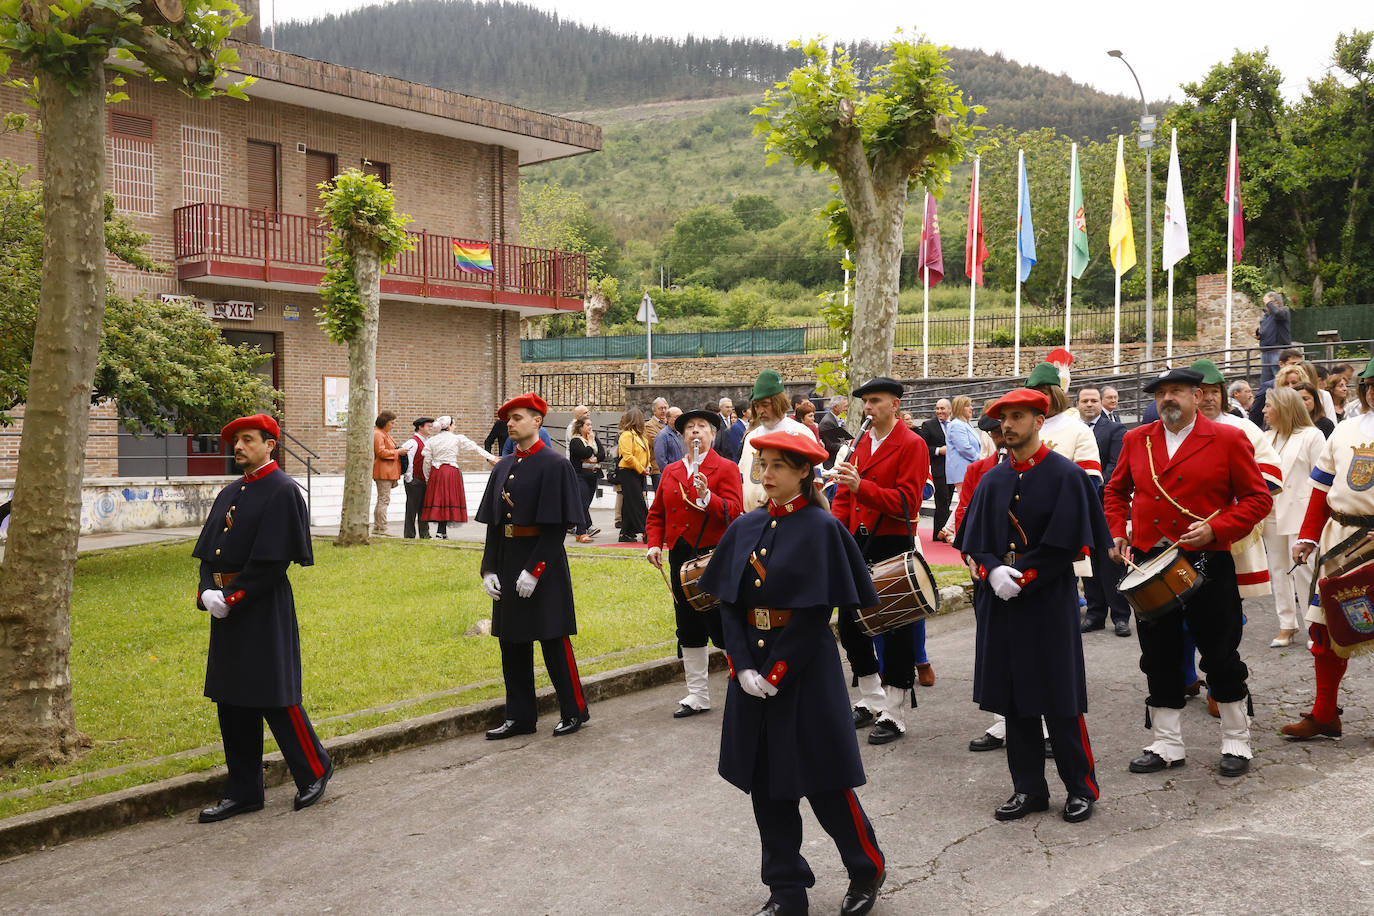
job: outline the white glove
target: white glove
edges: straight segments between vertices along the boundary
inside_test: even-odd
[[[654,546],[647,549],[645,556],[648,562],[660,569],[662,568],[662,549],[658,546]]]
[[[526,570],[522,570],[518,576],[516,586],[517,594],[522,598],[529,598],[534,592],[539,580]]]
[[[755,669],[746,669],[737,673],[736,678],[743,690],[753,696],[760,698],[776,695],[778,689],[771,684]]]
[[[213,617],[222,619],[228,616],[230,608],[224,598],[222,590],[218,589],[208,589],[201,594],[201,602]]]
[[[1015,581],[1020,575],[1020,571],[1008,565],[1004,565],[995,568],[988,576],[988,581],[997,597],[1005,601],[1013,599],[1020,594],[1022,587]]]
[[[494,600],[500,600],[501,596],[501,589],[499,577],[496,573],[488,573],[483,576],[482,585],[485,592]]]

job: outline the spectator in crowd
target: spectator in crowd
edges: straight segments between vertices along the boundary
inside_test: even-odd
[[[484,450],[501,456],[506,453],[506,444],[509,438],[507,423],[498,416],[483,443]]]
[[[584,417],[573,421],[569,441],[569,459],[577,472],[578,479],[584,489],[584,505],[587,515],[585,522],[576,526],[574,533],[577,543],[591,543],[597,530],[591,526],[590,509],[600,475],[599,465],[605,458],[603,447],[595,437],[590,418]]]
[[[438,522],[436,536],[441,539],[447,539],[449,522],[462,523],[467,521],[465,486],[459,464],[460,452],[468,451],[480,454],[489,466],[494,466],[499,459],[464,435],[452,431],[453,418],[444,414],[434,421],[435,431],[426,443],[422,459],[426,488],[424,508],[421,517],[423,521]],[[515,441],[512,437],[507,443],[513,447]]]
[[[1303,353],[1301,349],[1290,347],[1279,352],[1278,359],[1279,366],[1274,378],[1262,383],[1259,390],[1255,395],[1248,412],[1250,421],[1263,429],[1263,408],[1268,391],[1277,385],[1277,375],[1281,373],[1284,368],[1300,364],[1303,360]]]
[[[1347,404],[1349,400],[1349,386],[1344,376],[1338,372],[1332,371],[1327,376],[1323,384],[1323,389],[1330,397],[1333,407],[1331,418],[1335,424],[1346,419]]]
[[[683,436],[675,428],[676,419],[683,413],[680,407],[672,406],[668,408],[666,417],[667,425],[654,440],[653,445],[654,462],[659,469],[665,468],[674,462],[683,459],[685,452],[685,444]]]
[[[1332,367],[1331,372],[1333,376],[1339,375],[1344,381],[1346,386],[1346,400],[1342,410],[1342,419],[1358,416],[1362,412],[1354,377],[1354,369],[1349,363],[1339,363]]]
[[[652,457],[642,412],[635,407],[622,414],[619,424],[620,434],[618,444],[617,482],[621,489],[623,500],[619,543],[630,543],[642,540],[646,529],[647,509],[644,486],[646,478],[650,476]],[[663,406],[666,423],[666,400]]]
[[[934,490],[934,505],[933,532],[938,533],[944,529],[950,514],[950,504],[955,487],[946,474],[946,463],[949,450],[946,430],[952,418],[952,405],[948,399],[942,398],[936,402],[935,409],[936,416],[924,422],[917,431],[927,444],[931,467],[931,480]]]
[[[1291,346],[1291,310],[1284,304],[1282,295],[1277,291],[1270,291],[1263,296],[1263,316],[1254,334],[1262,349],[1262,363],[1261,380],[1262,384],[1270,381],[1276,373],[1280,359],[1280,349]]]
[[[1119,396],[1118,390],[1110,386],[1104,386],[1101,390],[1101,394],[1100,398],[1103,412],[1114,422],[1121,422],[1118,412]]]
[[[372,469],[372,475],[377,493],[373,519],[372,532],[374,536],[385,536],[389,534],[387,520],[391,490],[397,486],[402,475],[397,444],[390,434],[396,414],[385,409],[376,417],[373,438],[374,459]]]
[[[820,441],[819,428],[815,420],[815,405],[808,399],[803,399],[796,407],[794,411],[795,418],[810,430],[815,437]]]
[[[716,445],[716,450],[724,457],[733,462],[738,463],[742,444],[748,425],[746,421],[736,414],[732,398],[724,397],[719,400],[719,411],[722,418],[722,431]]]
[[[1297,392],[1301,398],[1313,423],[1322,433],[1324,437],[1329,438],[1334,430],[1334,423],[1327,417],[1320,398],[1318,389],[1309,382],[1303,381],[1289,387]]]
[[[403,537],[414,540],[418,530],[420,539],[429,539],[429,524],[419,518],[423,509],[426,486],[422,462],[425,443],[433,431],[434,418],[420,417],[413,421],[414,435],[399,447],[405,458],[402,478],[405,489],[406,502],[403,529]]]
[[[981,452],[981,442],[972,424],[972,400],[964,394],[955,397],[951,405],[951,418],[945,429],[948,448],[946,455],[945,469],[946,479],[955,483],[962,482],[968,466],[979,459]]]
[[[974,424],[980,440],[980,459],[988,458],[997,452],[1000,447],[991,433],[985,429],[980,416],[980,422]],[[982,407],[982,416],[987,416],[987,412],[999,398],[987,398]],[[967,505],[967,499],[972,497],[969,493],[967,498],[961,496],[960,503]],[[947,523],[946,530],[952,530],[951,526]],[[953,528],[957,528],[957,519],[954,523]],[[1000,423],[997,429],[1000,430]]]
[[[1243,379],[1237,379],[1229,385],[1228,394],[1234,408],[1238,407],[1240,411],[1239,416],[1246,417],[1254,400],[1255,395],[1247,380]]]
[[[852,438],[843,421],[847,413],[849,397],[837,394],[830,397],[827,403],[828,411],[818,424],[818,434],[821,444],[826,448],[828,457],[825,463],[826,468],[832,467],[839,449],[844,442]]]
[[[1269,647],[1282,648],[1290,646],[1300,627],[1300,612],[1305,614],[1313,571],[1309,563],[1290,568],[1291,553],[1298,540],[1299,532],[1313,488],[1311,473],[1325,446],[1325,438],[1315,427],[1299,395],[1291,389],[1279,387],[1272,390],[1266,401],[1264,416],[1269,429],[1264,435],[1278,456],[1284,484],[1281,490],[1273,494],[1273,507],[1263,526],[1263,537],[1280,631]]]
[[[565,440],[570,449],[572,440],[574,435],[574,427],[579,419],[590,419],[590,408],[586,405],[579,404],[573,408],[573,418],[568,424],[566,429]],[[571,459],[571,451],[569,450],[568,454]]]
[[[669,406],[667,400],[661,396],[654,399],[651,406],[652,416],[643,423],[643,434],[648,444],[649,454],[649,467],[648,471],[650,488],[657,490],[660,474],[660,469],[653,459],[653,447],[657,436],[663,429],[670,428],[667,415]]]
[[[1321,367],[1309,361],[1305,360],[1298,364],[1306,376],[1306,380],[1311,384],[1316,392],[1320,403],[1327,418],[1333,418],[1335,411],[1333,400],[1325,387]]]

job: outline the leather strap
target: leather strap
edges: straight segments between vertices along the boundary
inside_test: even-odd
[[[766,630],[785,626],[789,622],[793,611],[789,609],[755,608],[749,612],[753,626],[757,629]]]
[[[504,537],[508,538],[519,537],[537,537],[542,534],[542,530],[540,526],[523,526],[510,524],[502,525]]]
[[[216,587],[222,589],[229,586],[237,577],[239,573],[221,573],[217,572],[212,574],[212,579]]]

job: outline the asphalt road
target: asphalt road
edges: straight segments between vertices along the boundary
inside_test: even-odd
[[[642,914],[752,913],[768,896],[758,879],[759,847],[748,799],[715,775],[724,676],[712,678],[716,710],[681,722],[669,718],[682,688],[655,689],[593,705],[591,723],[574,736],[554,739],[546,718],[538,735],[501,743],[466,737],[340,769],[319,806],[293,814],[290,787],[270,791],[266,810],[216,825],[198,825],[193,812],[0,862],[0,913],[189,912],[341,913]],[[1277,625],[1269,601],[1251,601],[1245,645],[1256,709],[1254,769],[1238,780],[1218,776],[1219,727],[1197,700],[1183,714],[1188,765],[1145,777],[1125,770],[1146,739],[1137,642],[1102,631],[1085,636],[1092,704],[1088,720],[1103,796],[1091,821],[1069,826],[1057,816],[1064,796],[1051,767],[1052,809],[1016,823],[996,823],[991,812],[1011,792],[1002,752],[971,754],[965,746],[989,721],[971,702],[973,619],[968,612],[932,622],[929,643],[938,683],[922,690],[908,736],[886,747],[863,746],[869,784],[858,790],[887,857],[889,878],[875,913],[1289,913],[1374,912],[1373,808],[1369,663],[1355,660],[1343,694],[1345,739],[1290,745],[1275,733],[1310,703],[1311,664],[1305,649],[1267,649]],[[833,847],[804,806],[807,856],[819,878],[810,898],[814,912],[836,912],[847,883]]]

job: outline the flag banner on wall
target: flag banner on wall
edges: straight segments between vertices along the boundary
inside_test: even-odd
[[[1019,266],[1019,280],[1024,283],[1029,277],[1032,268],[1037,261],[1029,189],[1024,164],[1024,157],[1020,163],[1020,185],[1021,189],[1017,220],[1020,261]]]
[[[928,270],[928,281],[930,286],[936,285],[943,279],[944,271],[939,223],[936,210],[937,202],[933,195],[927,192],[926,210],[918,269],[918,277]]]
[[[454,239],[452,247],[456,265],[460,270],[475,272],[493,272],[494,268],[491,253],[491,247],[489,243],[472,242],[461,242]]]
[[[1190,252],[1186,213],[1176,143],[1171,143],[1171,152],[1167,182],[1162,247],[1162,265],[1165,270],[1170,270]]]
[[[1070,233],[1070,270],[1074,279],[1080,279],[1089,263],[1088,239],[1082,191],[1082,185],[1076,155],[1072,167],[1071,183],[1072,215],[1069,229]]]
[[[1118,152],[1115,173],[1112,203],[1112,212],[1109,233],[1109,245],[1113,267],[1117,274],[1124,274],[1137,264],[1128,195],[1122,143],[1119,136]]]

